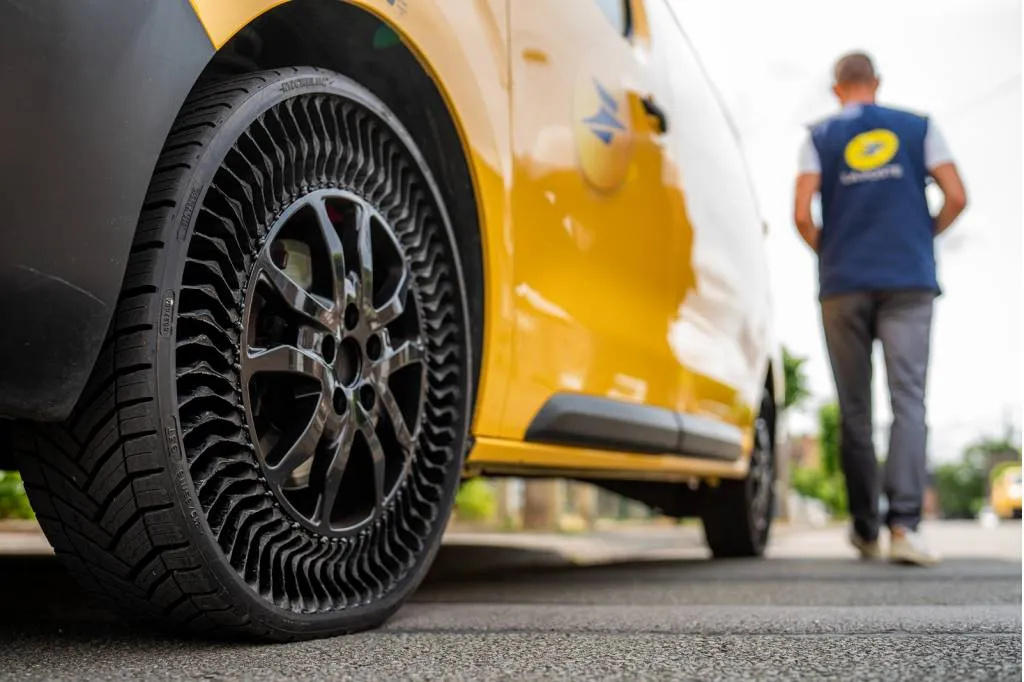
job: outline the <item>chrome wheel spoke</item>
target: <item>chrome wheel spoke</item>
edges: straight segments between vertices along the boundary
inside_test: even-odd
[[[387,326],[403,314],[405,309],[408,292],[409,280],[407,271],[403,268],[397,284],[395,290],[385,304],[374,311],[376,325],[380,327]]]
[[[355,430],[352,426],[350,420],[346,420],[338,438],[332,445],[332,454],[324,479],[324,486],[314,516],[322,527],[329,528],[331,524],[331,516],[334,509],[347,466],[352,447]]]
[[[317,222],[320,234],[326,248],[330,263],[331,284],[335,302],[339,307],[343,307],[346,301],[346,265],[343,245],[334,222],[331,216],[326,201],[323,197],[318,197],[312,201],[317,217]]]
[[[363,428],[363,434],[369,447],[373,463],[373,467],[375,510],[375,515],[381,512],[385,496],[384,485],[385,481],[386,459],[383,447],[375,429],[371,428]]]
[[[275,373],[304,375],[317,380],[322,386],[326,385],[330,370],[321,358],[311,351],[303,349],[290,345],[282,345],[267,349],[250,349],[244,363],[245,374],[250,377],[262,373]]]
[[[425,352],[422,343],[418,340],[404,342],[396,348],[391,348],[389,344],[382,358],[378,363],[383,376],[387,377],[404,368],[415,363],[422,363],[425,358]]]
[[[267,473],[268,477],[279,483],[286,482],[297,468],[313,459],[322,438],[330,409],[329,403],[321,392],[317,406],[305,427],[277,464],[273,466],[267,466]]]
[[[414,443],[414,435],[410,430],[394,395],[391,391],[387,390],[380,391],[380,399],[384,408],[387,413],[397,439],[402,448],[408,453],[413,449]]]
[[[312,293],[303,288],[275,264],[268,251],[265,251],[258,260],[259,277],[270,284],[288,306],[311,322],[322,328],[328,329],[332,326],[336,313],[335,304]]]
[[[359,263],[359,306],[363,315],[372,315],[374,311],[373,297],[374,293],[374,271],[372,238],[372,217],[369,211],[361,207],[358,213],[357,226],[357,236]]]

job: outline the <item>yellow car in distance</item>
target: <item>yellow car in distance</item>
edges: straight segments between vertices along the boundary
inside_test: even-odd
[[[1001,519],[1020,519],[1022,514],[1022,472],[1021,465],[1000,468],[994,475],[991,482],[990,501],[993,512]]]
[[[773,329],[763,225],[734,130],[684,31],[687,16],[672,0],[192,0],[96,2],[52,0],[43,14],[0,2],[3,55],[23,68],[4,71],[5,191],[12,197],[2,227],[0,334],[0,466],[19,467],[47,538],[79,579],[135,616],[193,630],[285,640],[350,632],[377,626],[398,609],[420,583],[437,551],[460,481],[470,476],[553,476],[592,482],[679,518],[700,517],[715,557],[761,556],[772,522],[775,441],[782,375]]]

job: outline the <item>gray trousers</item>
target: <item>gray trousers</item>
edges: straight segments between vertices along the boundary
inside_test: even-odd
[[[847,486],[849,507],[856,531],[863,539],[874,540],[880,531],[879,494],[884,490],[888,501],[887,525],[916,529],[919,522],[926,481],[926,458],[927,436],[925,396],[934,294],[928,291],[893,291],[848,294],[824,299],[821,304],[825,337],[838,395],[841,418],[841,462]],[[872,438],[872,350],[875,339],[880,340],[883,348],[893,416],[884,475],[884,488],[880,488],[878,466]]]

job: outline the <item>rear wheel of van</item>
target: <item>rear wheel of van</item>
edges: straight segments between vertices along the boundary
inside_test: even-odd
[[[468,315],[457,249],[435,181],[411,137],[378,98],[351,80],[323,70],[306,68],[258,73],[209,86],[191,95],[170,134],[150,185],[111,331],[82,400],[63,428],[24,431],[20,437],[22,467],[40,523],[57,552],[86,586],[139,617],[192,630],[287,640],[351,632],[376,626],[396,611],[422,580],[438,548],[459,482],[472,389]]]
[[[701,514],[707,543],[715,558],[756,557],[763,555],[768,539],[774,513],[775,456],[769,426],[774,414],[774,404],[770,395],[765,394],[754,429],[754,443],[746,479],[722,481],[717,488],[707,491],[707,496],[702,502]]]

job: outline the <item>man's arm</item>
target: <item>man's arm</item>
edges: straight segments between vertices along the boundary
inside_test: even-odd
[[[801,237],[814,252],[818,251],[819,228],[814,222],[811,210],[813,198],[820,188],[820,173],[800,173],[797,178],[795,192],[794,220]]]
[[[798,170],[795,193],[794,221],[801,237],[813,251],[817,252],[818,244],[819,228],[814,222],[811,210],[813,199],[820,187],[820,175],[821,171],[820,160],[817,150],[809,134],[805,139],[799,153]]]
[[[944,195],[944,204],[935,219],[934,233],[936,236],[947,230],[965,209],[967,205],[966,191],[953,159],[950,149],[941,130],[930,120],[924,145],[925,162],[929,172]]]
[[[931,170],[931,174],[944,196],[944,204],[935,219],[934,232],[936,236],[947,230],[966,208],[967,202],[966,192],[962,180],[954,163],[944,163]]]

